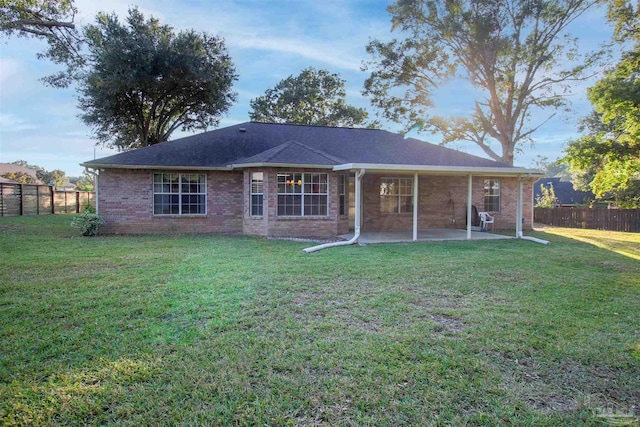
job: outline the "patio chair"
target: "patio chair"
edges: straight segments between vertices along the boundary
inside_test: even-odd
[[[486,212],[479,212],[478,215],[480,216],[481,230],[482,231],[488,231],[488,225],[491,224],[493,231],[494,217],[492,216]]]

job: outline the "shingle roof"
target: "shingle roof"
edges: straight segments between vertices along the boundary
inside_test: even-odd
[[[479,157],[382,130],[248,122],[110,156],[85,162],[83,166],[96,167],[128,167],[139,166],[148,167],[221,168],[254,164],[284,164],[328,166],[351,163],[498,168],[514,168],[510,165]]]
[[[564,205],[577,204],[581,204],[595,199],[595,195],[591,192],[586,192],[574,189],[572,183],[567,181],[563,181],[558,177],[543,177],[534,185],[534,198],[540,197],[542,194],[542,186],[549,188],[552,184],[556,197],[560,203]]]

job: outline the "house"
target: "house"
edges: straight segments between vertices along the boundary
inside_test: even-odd
[[[512,166],[381,130],[262,123],[248,122],[82,163],[86,168],[97,172],[97,209],[107,222],[102,232],[131,234],[196,233],[217,233],[280,237],[320,237],[331,238],[350,231],[412,230],[415,241],[418,229],[443,228],[466,229],[470,239],[472,204],[480,211],[490,212],[495,219],[494,228],[522,230],[532,228],[533,204],[533,183],[542,174],[537,171]]]
[[[19,179],[24,176],[29,176],[29,182],[33,184],[43,184],[37,177],[36,171],[32,169],[15,164],[9,163],[0,163],[0,177],[3,178],[2,182],[7,183],[20,183],[15,179]]]
[[[542,187],[548,188],[553,187],[555,194],[560,206],[572,206],[588,204],[595,199],[595,195],[591,192],[575,190],[572,183],[568,181],[562,181],[562,178],[558,177],[543,177],[534,185],[534,200],[542,196]]]

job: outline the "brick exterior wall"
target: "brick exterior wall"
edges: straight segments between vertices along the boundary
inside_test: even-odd
[[[330,238],[340,234],[348,233],[348,210],[345,211],[347,215],[339,215],[339,200],[338,193],[339,173],[323,169],[306,169],[254,168],[244,170],[244,195],[243,234],[274,237],[311,237]],[[328,215],[324,217],[283,217],[277,215],[277,172],[310,173],[327,173],[329,181],[329,200]],[[262,217],[250,217],[250,185],[252,172],[264,172],[264,205]]]
[[[418,229],[436,228],[466,228],[466,211],[468,184],[468,176],[419,175],[418,188],[419,192]],[[402,175],[386,174],[382,175],[366,174],[363,181],[364,205],[363,231],[399,230],[411,230],[413,225],[413,213],[381,213],[380,208],[380,181],[382,177],[397,177]],[[491,213],[495,218],[494,229],[515,229],[517,185],[517,178],[476,177],[472,181],[472,201],[479,211],[484,211],[484,179],[500,179],[500,212]],[[532,198],[533,180],[525,180],[523,184],[523,229],[532,229],[533,200]]]
[[[353,204],[353,191],[347,190],[345,197],[347,215],[339,215],[339,176],[348,172],[336,172],[320,169],[301,169],[255,168],[242,171],[180,171],[184,173],[204,173],[207,178],[207,215],[185,216],[153,215],[153,170],[104,169],[99,177],[99,209],[106,221],[100,233],[111,234],[240,234],[275,237],[332,237],[349,232],[349,204]],[[466,228],[467,176],[424,175],[419,177],[419,228]],[[327,217],[281,217],[277,215],[277,172],[329,173],[329,207]],[[366,174],[363,183],[364,216],[362,231],[412,229],[413,213],[390,214],[380,213],[380,178],[399,176],[391,174]],[[495,212],[495,229],[515,229],[517,178],[498,178],[500,182],[500,212]],[[264,216],[250,217],[250,181],[252,171],[264,172]],[[533,199],[533,180],[524,180],[523,229],[530,229],[532,225]],[[485,177],[473,177],[473,203],[480,212],[484,210],[483,190]]]
[[[237,234],[242,233],[242,172],[212,171],[179,171],[183,173],[205,173],[207,182],[207,215],[182,216],[176,215],[153,215],[153,172],[166,172],[164,171],[111,169],[100,170],[98,182],[99,212],[105,219],[106,223],[101,229],[100,233],[111,234]]]

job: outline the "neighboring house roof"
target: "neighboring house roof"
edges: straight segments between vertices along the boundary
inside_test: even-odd
[[[42,182],[38,180],[36,172],[32,169],[21,166],[15,164],[7,163],[0,163],[0,176],[9,173],[22,173],[30,175],[34,179],[34,183],[41,184]],[[16,182],[14,181],[8,181],[11,182]]]
[[[548,188],[551,185],[553,185],[555,195],[561,205],[581,204],[595,199],[594,193],[575,190],[571,182],[563,181],[557,177],[543,177],[534,185],[534,198],[540,197],[542,194],[541,187],[544,186]]]
[[[364,164],[371,168],[410,166],[414,168],[441,168],[465,170],[488,170],[512,173],[538,172],[514,167],[510,165],[479,157],[383,130],[248,122],[195,135],[83,163],[83,166],[98,168],[168,168],[229,169],[256,166],[287,166],[291,165],[343,169],[357,168]]]

